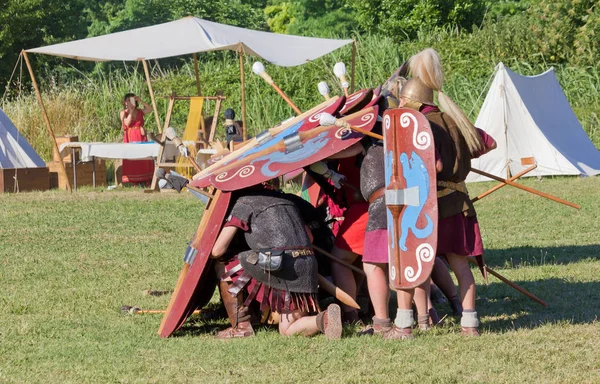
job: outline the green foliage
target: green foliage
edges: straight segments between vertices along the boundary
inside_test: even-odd
[[[271,31],[279,33],[284,33],[307,36],[324,37],[332,37],[349,36],[352,32],[356,30],[356,23],[355,12],[347,5],[345,0],[330,0],[324,1],[310,0],[290,1],[275,1],[264,9],[268,19],[267,22]]]
[[[530,10],[532,25],[531,29],[538,39],[539,50],[552,62],[564,63],[568,61],[579,65],[595,65],[598,61],[598,55],[600,51],[600,44],[596,36],[600,31],[600,2],[592,0],[568,0],[559,2],[551,0],[541,0],[532,6]]]
[[[89,35],[94,36],[156,24],[179,19],[188,16],[193,16],[217,22],[260,30],[266,28],[266,23],[262,11],[267,2],[259,0],[170,0],[168,4],[160,0],[127,0],[120,2],[108,0],[94,12],[90,12],[92,20],[89,30]]]
[[[421,30],[427,31],[439,27],[447,26],[470,30],[473,25],[481,24],[485,10],[485,3],[478,0],[390,0],[347,0],[348,4],[352,6],[357,12],[357,19],[362,28],[370,32],[391,36],[397,40],[414,39]]]
[[[267,6],[264,11],[267,18],[267,23],[271,31],[277,33],[286,33],[289,25],[295,22],[296,18],[294,15],[293,4],[290,2],[280,2],[282,3]]]

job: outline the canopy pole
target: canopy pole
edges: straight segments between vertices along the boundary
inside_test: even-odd
[[[197,93],[198,96],[201,96],[201,91],[199,75],[198,63],[197,54],[193,52],[194,68],[196,81]]]
[[[351,68],[352,68],[351,83],[350,93],[354,93],[355,89],[355,76],[356,56],[356,51],[357,47],[356,40],[353,39],[352,47]]]
[[[244,74],[243,55],[243,49],[241,45],[238,50],[239,56],[240,67],[241,87],[241,99],[242,107],[241,105],[242,111],[242,125],[243,125],[242,129],[243,141],[247,141],[247,136],[246,113],[245,90],[245,78]]]
[[[26,63],[36,94],[38,102],[40,105],[42,110],[42,114],[53,143],[53,147],[56,153],[60,154],[58,146],[55,135],[45,108],[39,88],[36,80],[27,54],[25,50],[22,50],[21,52]],[[62,176],[66,183],[67,189],[70,192],[72,192],[72,187],[68,176],[66,170],[62,157],[59,154],[60,171]],[[71,161],[75,161],[74,157]]]
[[[162,129],[160,119],[158,113],[157,107],[150,79],[150,76],[148,67],[147,63],[145,59],[141,59],[143,66],[146,78],[146,80],[151,99],[152,105],[155,116],[157,127],[159,133],[162,133]]]

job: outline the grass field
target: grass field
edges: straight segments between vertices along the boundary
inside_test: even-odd
[[[357,336],[354,329],[346,329],[344,339],[329,343],[323,336],[282,338],[274,329],[260,328],[253,339],[226,341],[215,340],[211,332],[224,326],[224,321],[210,322],[192,318],[176,336],[165,340],[156,335],[161,315],[122,315],[119,308],[125,304],[151,309],[165,308],[170,296],[144,296],[144,289],[172,290],[182,264],[183,252],[201,216],[203,205],[188,194],[143,194],[139,190],[26,193],[0,195],[0,383],[180,383],[294,382],[477,383],[487,382],[530,383],[600,382],[600,177],[527,180],[523,183],[582,205],[578,211],[507,186],[477,203],[488,265],[550,303],[546,309],[490,276],[488,287],[478,274],[478,311],[481,317],[481,338],[461,338],[456,319],[409,342],[386,342],[373,337]],[[472,196],[484,190],[489,184],[471,185]],[[449,309],[442,305],[438,310],[443,314]]]

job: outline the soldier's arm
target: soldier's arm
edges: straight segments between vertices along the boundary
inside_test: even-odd
[[[346,149],[339,152],[329,157],[329,159],[337,159],[351,157],[363,153],[364,149],[364,147],[359,141]]]
[[[234,238],[238,228],[234,226],[225,226],[221,231],[215,242],[215,243],[211,252],[211,257],[216,258],[220,257],[225,254],[229,246]]]

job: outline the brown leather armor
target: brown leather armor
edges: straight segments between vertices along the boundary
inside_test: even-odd
[[[471,156],[465,140],[459,132],[455,122],[449,115],[439,112],[430,112],[425,115],[430,122],[436,145],[438,151],[443,165],[442,171],[437,174],[437,179],[443,181],[448,181],[454,183],[459,183],[465,180],[471,169]],[[475,211],[468,194],[461,191],[454,192],[438,198],[439,219],[441,219],[461,213],[468,217],[475,216]],[[438,190],[444,189],[446,187],[439,185]]]

